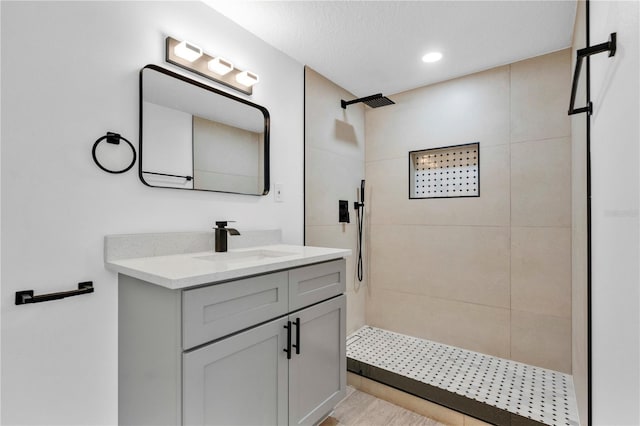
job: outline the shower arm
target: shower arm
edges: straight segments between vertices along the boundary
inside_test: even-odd
[[[349,101],[341,100],[341,106],[344,110],[349,105],[361,102],[365,102],[383,97],[382,93],[377,94],[360,98]]]

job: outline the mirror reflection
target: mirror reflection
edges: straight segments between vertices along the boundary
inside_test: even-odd
[[[265,195],[269,190],[269,115],[267,110],[263,107],[157,66],[148,64],[140,73],[140,118],[140,178],[146,185],[158,187],[216,191],[256,195]]]

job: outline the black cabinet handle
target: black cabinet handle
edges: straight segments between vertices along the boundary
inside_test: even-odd
[[[296,344],[291,346],[297,349],[296,350],[296,354],[300,355],[300,346],[301,348],[300,339],[300,330],[301,326],[300,322],[300,318],[296,318],[296,322],[292,324],[296,326]]]
[[[291,325],[292,325],[291,321],[287,321],[287,325],[284,326],[285,329],[287,329],[287,348],[286,348],[282,350],[287,353],[287,359],[291,359],[291,346],[292,348],[291,339]]]
[[[69,291],[46,294],[35,296],[33,290],[18,291],[15,295],[15,304],[18,305],[56,300],[68,297],[80,295],[94,292],[93,282],[91,280],[87,282],[82,282],[78,284],[78,289]]]

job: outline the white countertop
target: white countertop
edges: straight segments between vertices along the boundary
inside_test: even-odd
[[[181,289],[204,284],[241,278],[247,276],[259,274],[311,264],[351,256],[351,250],[278,244],[272,245],[233,250],[223,253],[215,253],[210,251],[193,253],[111,260],[105,261],[105,265],[107,269],[159,285],[171,289]]]

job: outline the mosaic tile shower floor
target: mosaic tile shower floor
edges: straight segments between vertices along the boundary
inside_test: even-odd
[[[542,423],[554,426],[579,426],[572,376],[563,373],[500,358],[368,326],[364,326],[347,337],[347,357],[478,401]]]

